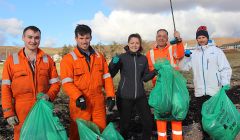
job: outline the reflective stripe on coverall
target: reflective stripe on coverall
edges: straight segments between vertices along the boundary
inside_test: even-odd
[[[178,61],[182,58],[184,57],[184,48],[182,42],[177,44],[172,45],[168,44],[167,45],[166,47],[160,50],[159,48],[155,46],[149,51],[148,51],[146,55],[147,57],[150,71],[154,70],[154,65],[157,60],[163,58],[165,58],[170,61],[171,65],[176,69],[178,70]],[[182,122],[180,121],[171,121],[172,127],[172,136],[173,140],[182,140]],[[159,120],[157,120],[156,123],[157,123],[158,139],[159,140],[167,140],[166,127],[167,121]],[[152,81],[153,85],[155,85],[156,81],[156,76]]]
[[[90,63],[87,62],[84,55],[83,56],[76,47],[72,52],[66,55],[62,60],[60,65],[61,71],[61,76],[63,89],[70,99],[69,105],[71,121],[70,128],[70,140],[74,140],[79,139],[78,131],[77,126],[75,122],[77,118],[81,118],[85,120],[93,121],[100,129],[102,131],[106,126],[106,115],[104,95],[103,96],[102,88],[104,87],[107,97],[113,97],[115,96],[114,92],[114,88],[112,79],[109,73],[108,66],[104,57],[100,54],[95,51],[90,57]],[[86,110],[82,110],[76,106],[76,100],[82,95],[85,97],[87,105]]]
[[[14,138],[15,140],[19,139],[21,128],[24,121],[29,112],[36,101],[37,93],[41,92],[46,93],[50,97],[51,101],[53,101],[60,89],[60,84],[57,73],[55,65],[53,61],[50,56],[46,55],[42,50],[38,49],[37,53],[35,70],[33,74],[27,58],[24,53],[24,49],[21,49],[19,52],[9,56],[6,61],[4,65],[2,77],[2,106],[3,110],[4,118],[7,118],[16,115],[19,120],[19,124],[14,126]]]

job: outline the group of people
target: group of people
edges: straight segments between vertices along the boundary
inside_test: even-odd
[[[21,128],[29,112],[36,101],[37,94],[41,92],[46,94],[41,98],[53,102],[60,89],[60,83],[65,93],[70,97],[69,105],[71,122],[69,134],[70,140],[80,139],[77,129],[76,119],[79,118],[93,122],[99,127],[101,131],[106,127],[106,108],[111,112],[115,104],[115,98],[120,115],[120,132],[126,140],[128,137],[128,130],[133,109],[135,106],[142,122],[142,140],[151,140],[153,120],[143,84],[151,79],[154,87],[159,70],[154,68],[155,61],[161,58],[166,58],[176,70],[193,70],[195,93],[195,97],[203,102],[201,104],[212,96],[223,86],[227,89],[230,83],[231,73],[231,68],[222,50],[218,48],[209,39],[207,28],[204,26],[199,27],[196,33],[197,46],[194,52],[184,51],[182,40],[178,31],[174,32],[175,41],[171,45],[169,42],[167,29],[159,29],[156,34],[156,42],[152,49],[147,52],[146,56],[141,53],[143,49],[141,36],[138,34],[131,34],[128,38],[128,43],[124,48],[126,52],[113,57],[109,65],[103,55],[92,48],[90,44],[92,37],[92,32],[89,26],[81,24],[76,26],[75,31],[75,39],[77,44],[73,51],[63,57],[60,63],[60,73],[61,83],[58,75],[55,64],[49,55],[45,53],[39,48],[41,36],[41,32],[37,27],[33,26],[26,27],[23,31],[22,40],[26,43],[20,51],[9,56],[4,65],[2,77],[2,106],[4,117],[10,125],[14,126],[14,139],[19,139]],[[182,140],[182,121],[172,121],[172,136],[173,140]],[[156,120],[158,136],[158,140],[167,140],[166,126],[167,121],[161,120]],[[121,76],[116,94],[114,89],[113,78],[120,69],[120,78]],[[103,93],[103,87],[106,92]]]

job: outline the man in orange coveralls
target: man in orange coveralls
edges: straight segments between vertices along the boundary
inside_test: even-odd
[[[114,88],[112,79],[108,69],[108,65],[103,55],[94,50],[90,45],[90,42],[92,38],[91,34],[92,32],[90,28],[86,25],[77,25],[75,32],[75,39],[77,43],[77,47],[70,53],[64,56],[61,62],[60,67],[62,83],[63,88],[65,92],[70,98],[70,102],[69,104],[71,121],[70,128],[70,140],[75,140],[79,139],[78,129],[77,128],[76,119],[79,118],[86,120],[92,121],[99,127],[101,131],[106,127],[106,118],[105,99],[102,90],[104,86],[106,93],[108,110],[111,111],[115,104],[114,95]]]
[[[178,67],[178,62],[184,55],[184,49],[181,37],[180,38],[180,33],[177,31],[174,32],[174,34],[175,40],[171,42],[171,45],[168,41],[168,34],[167,30],[163,29],[159,29],[157,32],[156,39],[156,45],[149,51],[148,51],[146,55],[147,57],[150,71],[154,70],[154,65],[156,60],[161,58],[165,58],[170,61],[171,65],[176,69],[180,69]],[[180,121],[173,121],[171,122],[172,126],[172,139],[175,140],[182,140],[182,122]],[[157,126],[158,136],[158,140],[167,140],[166,129],[167,121],[163,120],[157,120]],[[156,81],[156,76],[153,80],[153,85],[155,85]]]
[[[4,116],[7,120],[8,124],[14,126],[14,138],[15,140],[19,139],[20,135],[21,128],[27,115],[36,101],[37,94],[41,92],[44,93],[43,99],[53,101],[60,89],[60,84],[58,76],[55,65],[51,57],[44,53],[39,47],[41,36],[41,31],[37,27],[33,26],[28,26],[23,31],[22,40],[24,41],[25,45],[19,52],[9,56],[6,61],[4,65],[2,76],[2,107]]]

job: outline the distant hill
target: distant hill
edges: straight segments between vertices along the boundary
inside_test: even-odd
[[[0,55],[4,54],[8,54],[6,55],[14,53],[19,51],[22,47],[12,46],[0,46]],[[62,48],[49,48],[41,47],[41,49],[45,52],[50,55],[57,54],[62,51]]]
[[[96,49],[100,52],[104,54],[107,58],[110,58],[118,53],[122,53],[123,51],[123,46],[126,46],[122,44],[113,44],[111,45],[107,45],[109,46],[103,45],[102,47],[98,48],[95,47],[99,45],[93,45],[95,49]],[[5,59],[7,55],[11,54],[15,52],[17,52],[23,47],[11,46],[0,46],[0,60],[3,59]],[[234,43],[240,41],[240,38],[213,38],[213,39],[218,46],[221,46],[225,44]],[[57,54],[58,54],[63,51],[61,50],[64,48],[50,48],[42,47],[40,48],[48,54],[50,55]],[[147,52],[151,47],[153,43],[152,41],[143,41],[144,51],[145,52]],[[188,46],[192,47],[196,45],[196,40],[194,39],[192,40],[188,40],[184,41],[184,45],[186,42],[188,45]]]
[[[213,38],[213,39],[218,46],[222,46],[222,45],[236,42],[240,41],[240,38]],[[187,40],[183,42],[188,44],[188,46],[195,46],[197,42],[195,41],[197,40]]]

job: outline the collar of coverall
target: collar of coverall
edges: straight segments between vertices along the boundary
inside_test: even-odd
[[[161,51],[169,48],[170,44],[168,41],[165,47],[159,47],[156,42],[155,46],[154,44],[154,49],[161,50]]]
[[[37,48],[37,59],[41,58],[45,53],[39,48]],[[24,48],[22,48],[18,53],[20,57],[28,59],[26,58],[28,57],[26,57],[24,52]]]
[[[76,47],[80,55],[84,56],[86,56],[84,57],[89,56],[96,53],[94,49],[90,46],[89,47],[89,53],[91,54],[89,54],[85,51],[77,46],[78,47]]]

